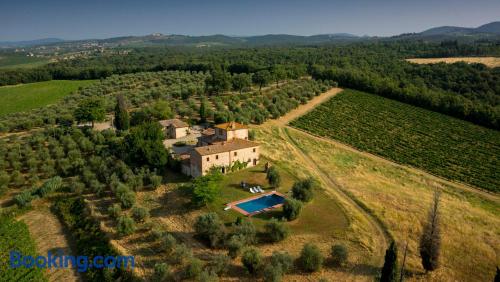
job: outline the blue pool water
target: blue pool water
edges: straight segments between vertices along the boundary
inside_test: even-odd
[[[275,205],[282,204],[285,200],[285,198],[279,195],[273,194],[269,195],[268,195],[245,202],[240,203],[236,205],[238,207],[243,210],[244,210],[249,213],[253,213],[273,206]]]

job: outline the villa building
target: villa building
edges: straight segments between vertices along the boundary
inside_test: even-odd
[[[182,172],[193,177],[198,177],[206,174],[214,167],[220,168],[222,173],[226,173],[236,162],[244,163],[247,167],[254,166],[258,164],[260,154],[259,149],[259,144],[255,142],[248,140],[248,126],[233,122],[216,125],[213,129],[204,130],[199,138],[197,146],[187,155],[181,156],[182,162]]]
[[[162,120],[158,122],[164,127],[164,128],[166,136],[168,139],[176,139],[184,137],[189,133],[189,125],[186,123],[178,119],[171,119],[167,120]]]

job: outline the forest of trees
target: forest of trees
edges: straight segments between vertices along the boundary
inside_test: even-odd
[[[7,70],[0,71],[0,86],[5,85],[55,79],[97,79],[116,74],[171,70],[209,73],[212,75],[205,81],[208,93],[218,93],[232,88],[239,91],[248,86],[250,80],[260,87],[274,81],[297,78],[306,75],[311,75],[316,79],[337,81],[340,86],[365,91],[443,113],[478,124],[492,128],[499,129],[500,103],[500,68],[488,68],[483,65],[462,63],[450,64],[416,65],[403,60],[407,57],[463,56],[493,55],[500,52],[500,47],[492,43],[460,44],[454,41],[437,44],[398,41],[382,43],[361,43],[345,45],[298,47],[272,47],[229,49],[153,48],[136,49],[127,55],[97,56],[53,63],[33,69]]]

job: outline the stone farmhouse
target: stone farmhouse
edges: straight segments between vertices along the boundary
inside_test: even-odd
[[[189,131],[189,125],[186,123],[178,119],[170,119],[166,120],[162,120],[158,122],[165,128],[165,133],[167,138],[170,139],[176,139],[184,137],[188,135]]]
[[[213,167],[220,168],[222,173],[226,173],[236,163],[246,164],[247,167],[258,165],[260,155],[258,143],[248,140],[248,127],[244,125],[235,122],[231,122],[217,125],[213,128],[208,129],[202,132],[202,134],[198,139],[197,146],[187,154],[181,155],[182,163],[182,170],[185,174],[197,177],[207,174]]]

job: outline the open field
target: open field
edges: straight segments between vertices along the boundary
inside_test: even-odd
[[[0,69],[5,69],[28,68],[32,68],[36,67],[41,66],[48,63],[50,59],[46,58],[28,57],[25,55],[11,55],[7,56],[3,55],[4,56],[0,55]]]
[[[42,82],[10,86],[6,86],[0,87],[0,97],[2,104],[0,107],[0,116],[11,113],[18,112],[40,107],[57,102],[65,96],[75,91],[80,87],[84,87],[89,85],[95,81],[90,80],[78,81],[70,81],[55,80],[51,81]]]
[[[302,153],[310,157],[317,166],[336,182],[338,186],[329,188],[345,191],[366,205],[387,227],[398,243],[401,257],[404,244],[408,240],[409,246],[407,272],[414,277],[406,281],[424,280],[429,281],[492,281],[495,271],[495,266],[499,264],[500,250],[500,201],[497,197],[486,198],[480,194],[463,189],[458,185],[436,178],[423,172],[388,162],[382,159],[365,155],[341,144],[321,138],[314,137],[301,131],[289,129],[288,133],[295,142]],[[441,205],[443,239],[441,257],[441,267],[432,274],[425,275],[420,263],[418,248],[422,224],[426,219],[428,210],[435,189],[441,189],[443,193]]]
[[[448,63],[464,62],[469,63],[480,63],[485,65],[489,67],[500,67],[500,57],[451,57],[449,58],[419,58],[405,59],[408,61],[413,63],[422,64]]]
[[[378,96],[356,91],[346,90],[341,94],[321,105],[308,114],[292,122],[293,126],[310,132],[314,134],[338,140],[362,150],[388,158],[397,162],[411,165],[449,179],[462,181],[492,191],[499,191],[500,183],[500,171],[498,165],[500,161],[500,132],[479,126],[444,115],[405,104]]]

